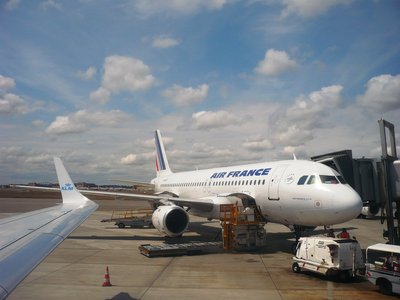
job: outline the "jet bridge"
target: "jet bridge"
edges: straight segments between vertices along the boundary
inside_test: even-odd
[[[380,132],[382,153],[381,158],[364,158],[354,159],[351,150],[344,150],[311,157],[312,160],[325,164],[339,172],[345,179],[360,195],[364,204],[363,215],[368,216],[375,216],[381,208],[381,224],[386,220],[388,230],[384,232],[384,236],[388,238],[390,244],[400,245],[400,211],[396,209],[400,208],[400,161],[397,156],[395,138],[394,125],[382,119],[378,120]]]

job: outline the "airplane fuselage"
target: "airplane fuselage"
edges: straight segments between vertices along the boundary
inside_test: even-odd
[[[211,199],[216,206],[210,213],[191,208],[190,213],[211,219],[218,219],[220,215],[219,208],[221,204],[233,204],[239,200],[254,199],[262,214],[269,221],[289,225],[317,226],[338,224],[354,218],[360,214],[362,207],[362,202],[359,196],[343,179],[337,172],[322,164],[310,161],[292,160],[286,161],[269,162],[186,172],[174,173],[158,177],[153,180],[156,192],[169,193],[181,198],[204,199]]]

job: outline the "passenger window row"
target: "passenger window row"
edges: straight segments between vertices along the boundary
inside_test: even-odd
[[[261,180],[261,179],[257,180],[246,180],[226,181],[218,181],[208,182],[208,186],[238,186],[257,185],[265,185],[266,181],[265,179]],[[195,183],[177,183],[165,184],[161,184],[161,187],[200,187],[207,186],[207,182],[199,182]]]

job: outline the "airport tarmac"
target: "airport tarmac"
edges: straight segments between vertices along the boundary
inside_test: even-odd
[[[383,299],[394,299],[395,296],[384,296],[362,276],[352,282],[344,283],[333,280],[311,273],[294,274],[291,269],[291,247],[294,240],[293,235],[286,227],[276,224],[267,224],[267,246],[255,252],[225,252],[221,250],[211,253],[192,256],[161,257],[149,258],[140,254],[138,247],[142,244],[162,244],[166,239],[155,229],[120,229],[112,223],[101,223],[102,219],[109,218],[113,209],[131,209],[147,207],[148,203],[141,201],[107,200],[96,200],[100,205],[99,210],[92,215],[76,230],[19,285],[8,299],[192,299]],[[356,236],[363,249],[372,244],[385,241],[382,237],[383,226],[378,218],[371,220],[357,219],[335,226],[336,231],[345,226],[352,236]],[[220,240],[219,221],[209,222],[192,215],[189,230],[179,242],[204,241]],[[0,217],[5,217],[12,213],[41,208],[60,201],[56,199],[0,198]],[[102,287],[106,266],[109,267],[111,287]],[[314,233],[322,234],[322,230],[317,229]],[[167,242],[175,242],[169,238]]]

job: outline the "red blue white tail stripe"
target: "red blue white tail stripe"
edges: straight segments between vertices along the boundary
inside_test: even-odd
[[[159,130],[156,130],[155,134],[155,138],[156,158],[156,168],[157,172],[160,171],[167,170],[167,164],[165,155],[165,151],[162,143],[160,134]]]

